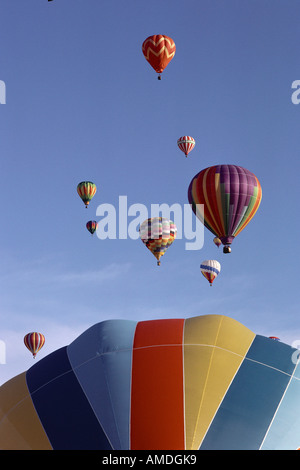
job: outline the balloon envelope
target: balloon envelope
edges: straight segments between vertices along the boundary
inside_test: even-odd
[[[221,267],[220,263],[216,260],[206,260],[201,263],[200,268],[202,274],[209,282],[212,286],[213,282],[220,272],[221,271]]]
[[[93,325],[70,344],[55,351],[0,387],[0,449],[109,450],[147,449],[164,450],[180,449],[185,450],[255,450],[298,449],[300,442],[300,366],[291,358],[300,351],[285,344],[254,333],[236,320],[222,315],[206,315],[194,317],[144,321],[122,320],[109,320]]]
[[[195,146],[195,141],[193,137],[189,136],[182,136],[184,137],[180,137],[177,141],[177,144],[179,148],[185,155],[187,157],[189,153]]]
[[[166,67],[173,58],[175,54],[176,48],[174,41],[169,37],[165,35],[152,35],[145,40],[142,45],[142,51],[146,59],[157,73],[161,74]]]
[[[97,190],[96,186],[93,182],[89,181],[84,181],[80,183],[79,183],[77,187],[77,191],[80,197],[84,203],[86,207],[87,207],[94,196]]]
[[[93,235],[96,230],[97,230],[98,226],[98,222],[91,220],[92,221],[88,221],[86,225],[87,230]]]
[[[218,248],[219,248],[219,247],[222,243],[220,239],[217,237],[216,236],[213,240],[213,241]]]
[[[37,353],[43,346],[45,342],[45,338],[43,334],[36,332],[31,332],[27,334],[26,334],[24,338],[24,343],[28,350],[33,354],[34,359]]]
[[[157,260],[157,264],[160,265],[160,259],[171,245],[175,239],[177,232],[177,228],[174,222],[166,218],[160,217],[153,217],[145,220],[140,226],[139,232],[141,240],[149,250],[150,250]]]
[[[256,176],[248,170],[236,165],[217,165],[205,169],[199,172],[192,180],[189,186],[188,193],[188,198],[193,211],[206,227],[210,231],[221,240],[222,244],[226,247],[231,244],[234,239],[249,223],[257,211],[261,201],[262,195],[261,186]]]

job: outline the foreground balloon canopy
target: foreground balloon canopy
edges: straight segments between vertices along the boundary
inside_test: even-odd
[[[146,60],[147,60],[154,70],[159,74],[157,79],[161,79],[161,74],[173,58],[175,54],[176,48],[174,41],[169,37],[165,35],[152,35],[145,40],[142,45],[142,51]]]
[[[174,222],[166,218],[162,217],[155,217],[147,219],[140,225],[139,234],[141,239],[144,244],[151,252],[157,260],[157,265],[160,265],[160,258],[164,255],[175,239],[177,234],[177,228]]]
[[[109,320],[96,324],[84,332],[70,344],[53,352],[36,363],[26,372],[20,374],[0,387],[0,449],[109,450],[177,450],[256,450],[297,449],[300,444],[300,368],[292,356],[300,351],[285,344],[254,333],[236,320],[222,315],[206,315],[197,317],[143,321],[123,320]]]
[[[258,209],[262,198],[262,191],[260,183],[256,176],[248,170],[239,166],[233,165],[216,165],[207,168],[199,172],[191,181],[188,190],[188,199],[194,213],[205,226],[209,230],[217,237],[219,238],[224,246],[223,251],[227,253],[231,251],[230,246],[234,239],[248,224],[254,216]]]

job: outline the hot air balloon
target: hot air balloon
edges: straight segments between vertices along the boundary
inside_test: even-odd
[[[86,225],[87,230],[93,235],[96,230],[97,230],[98,226],[98,222],[97,222],[93,220],[89,221],[88,221]]]
[[[96,185],[92,182],[88,181],[84,181],[79,183],[77,187],[77,191],[80,197],[84,203],[87,208],[91,200],[94,196],[97,190]]]
[[[217,237],[216,236],[213,240],[213,241],[218,248],[219,248],[219,247],[222,243],[220,239]]]
[[[142,241],[146,246],[150,250],[157,260],[157,265],[160,265],[160,259],[165,253],[176,237],[177,232],[177,228],[174,222],[166,218],[160,217],[155,217],[145,220],[140,226],[139,233]]]
[[[192,180],[189,186],[188,193],[188,198],[193,211],[200,220],[215,236],[219,238],[224,246],[223,252],[227,253],[231,251],[230,246],[235,237],[246,227],[255,214],[260,204],[262,196],[261,186],[256,176],[248,170],[236,165],[215,165],[200,171]]]
[[[24,344],[33,355],[34,359],[37,353],[43,346],[45,342],[45,338],[43,334],[36,332],[31,332],[27,334],[26,334],[24,338]]]
[[[182,318],[157,319],[138,321],[122,319],[102,321],[90,327],[69,344],[54,351],[0,387],[0,446],[1,450],[191,450],[292,450],[300,447],[300,364],[292,361],[293,354],[300,351],[286,344],[255,333],[239,322],[227,316],[214,314]]]
[[[187,157],[190,151],[193,150],[193,149],[195,145],[195,141],[193,137],[189,136],[182,136],[184,137],[180,137],[177,141],[177,144],[179,148],[185,155]]]
[[[280,341],[280,338],[275,336],[270,336],[269,338],[276,341]]]
[[[142,43],[142,51],[146,59],[158,74],[158,79],[161,80],[161,74],[166,67],[175,55],[176,47],[174,41],[170,37],[163,35],[154,35],[149,37]]]
[[[200,268],[201,272],[205,278],[209,281],[210,285],[211,286],[212,286],[214,279],[217,277],[221,270],[221,266],[219,262],[215,260],[206,260],[201,263]]]

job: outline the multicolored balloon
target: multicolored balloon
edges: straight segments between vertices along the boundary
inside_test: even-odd
[[[45,338],[43,334],[36,332],[31,332],[27,334],[26,334],[24,338],[24,343],[28,350],[33,354],[33,358],[35,358],[38,351],[43,347],[45,342]]]
[[[142,241],[146,246],[150,250],[157,260],[157,265],[160,265],[160,259],[171,245],[175,239],[177,234],[177,228],[174,222],[166,218],[160,217],[155,217],[145,220],[140,226],[139,233]]]
[[[248,170],[236,165],[215,165],[200,171],[192,180],[188,189],[188,198],[193,211],[207,229],[211,231],[215,236],[219,238],[224,246],[223,250],[224,254],[230,252],[230,246],[235,237],[247,226],[257,211],[261,201],[262,195],[262,191],[261,186],[256,176]]]
[[[219,248],[219,247],[222,243],[220,239],[217,237],[216,236],[213,240],[214,244]]]
[[[80,197],[84,203],[86,207],[87,207],[94,196],[97,190],[96,186],[93,182],[89,181],[84,181],[79,183],[77,187],[77,191]]]
[[[89,221],[88,221],[86,225],[87,230],[93,235],[96,230],[97,230],[98,226],[98,222],[97,222],[93,220]]]
[[[182,136],[184,137],[180,137],[177,141],[177,144],[179,148],[185,155],[187,157],[189,153],[195,146],[195,141],[193,137],[189,136]]]
[[[215,260],[206,260],[201,263],[200,268],[201,272],[205,278],[209,281],[210,285],[211,287],[213,283],[213,282],[220,272],[221,270],[221,266],[219,262]]]
[[[292,360],[298,349],[255,333],[239,322],[224,315],[213,314],[186,318],[156,319],[139,321],[122,319],[102,321],[90,327],[66,346],[61,347],[32,365],[29,369],[0,386],[0,450],[9,450],[194,450],[294,450],[300,447],[300,363]]]
[[[173,58],[175,54],[176,48],[174,41],[169,37],[165,35],[152,35],[145,40],[142,45],[142,51],[146,59],[158,74],[158,79],[161,80],[161,74],[166,67]]]

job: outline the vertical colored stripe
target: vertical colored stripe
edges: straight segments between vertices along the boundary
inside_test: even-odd
[[[222,197],[221,192],[220,177],[220,173],[215,173],[215,187],[214,191],[212,188],[212,193],[215,193],[216,201],[217,201],[216,216],[218,218],[219,230],[215,231],[217,233],[221,234],[225,233],[225,228],[224,219],[222,215]]]
[[[69,359],[77,378],[113,448],[119,450],[129,449],[130,387],[131,389],[132,351],[136,322],[127,320],[108,320],[95,325],[90,328],[69,345],[67,349]]]
[[[78,382],[67,356],[66,348],[61,348],[42,359],[26,372],[26,377],[27,385],[36,410],[51,444],[54,450],[110,450],[111,446],[88,401],[84,392]]]
[[[186,449],[198,449],[220,404],[255,336],[250,330],[234,320],[220,315],[209,315],[198,317],[190,318],[185,321],[184,336],[184,360],[185,382],[185,413]]]
[[[182,344],[184,319],[174,319],[172,320],[158,320],[139,322],[136,329],[134,344],[132,364],[131,419],[131,449],[145,450],[150,449],[161,450],[184,449],[184,407],[183,384],[183,348]]]
[[[206,220],[209,215],[208,221],[209,219],[209,225],[211,226],[214,233],[219,233],[218,230],[217,221],[216,223],[215,215],[211,207],[210,203],[211,199],[211,193],[215,192],[215,187],[216,186],[212,185],[211,186],[207,184],[207,179],[209,178],[210,174],[210,168],[209,168],[204,172],[203,181],[203,188],[202,186],[204,200],[203,202],[205,205],[205,218]],[[212,170],[213,174],[214,176],[214,170]]]
[[[257,211],[260,205],[262,197],[262,189],[260,183],[256,177],[255,178],[256,182],[256,186],[254,187],[253,198],[253,203],[251,207],[251,211],[247,212],[247,216],[245,221],[244,219],[241,224],[239,226],[236,231],[235,236],[239,234],[252,219]]]
[[[290,383],[276,412],[274,419],[271,423],[261,447],[262,450],[297,450],[300,446],[300,420],[299,407],[300,385],[300,381],[296,378],[292,378]]]
[[[256,336],[223,401],[208,431],[200,449],[219,450],[259,450],[272,420],[295,367],[291,360],[292,348],[284,343],[279,343],[261,336]]]
[[[52,448],[34,407],[32,401],[29,391],[26,384],[26,371],[10,380],[0,388],[0,450],[51,450]]]
[[[213,227],[214,232],[218,232],[222,231],[222,222],[220,218],[220,213],[218,205],[218,193],[217,191],[219,179],[219,174],[215,173],[215,168],[208,170],[207,174],[206,185],[207,194],[209,195],[209,199],[211,204],[211,209],[209,212],[210,219],[214,214],[215,225]],[[207,207],[205,207],[205,211],[207,211]],[[207,216],[207,213],[204,214]]]

